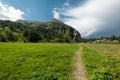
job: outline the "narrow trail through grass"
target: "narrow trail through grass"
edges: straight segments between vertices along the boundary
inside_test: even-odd
[[[82,63],[81,56],[82,52],[82,48],[81,45],[79,49],[75,54],[74,59],[74,63],[73,67],[74,67],[72,72],[73,74],[74,79],[77,80],[87,80],[86,76],[85,75],[85,70]]]

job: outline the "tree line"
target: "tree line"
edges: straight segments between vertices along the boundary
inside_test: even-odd
[[[115,42],[120,42],[120,36],[117,36],[114,35],[110,36],[102,36],[99,38],[82,38],[81,42],[86,42],[84,43],[89,42],[101,42],[105,43],[106,41],[106,43]]]

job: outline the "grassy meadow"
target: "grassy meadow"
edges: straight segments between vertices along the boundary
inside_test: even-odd
[[[75,53],[79,48],[80,45],[82,48],[82,53],[81,58],[82,56],[83,66],[85,67],[86,71],[86,73],[88,80],[120,80],[120,45],[118,44],[70,44],[50,43],[0,43],[0,80],[74,80],[72,74],[71,76],[71,71],[73,68],[73,60]]]
[[[82,56],[86,70],[87,70],[86,72],[88,76],[88,79],[91,80],[120,80],[120,45],[118,44],[83,44],[83,52]]]
[[[27,44],[21,43],[0,43],[0,80],[70,80],[70,79],[72,80],[71,75],[70,77],[71,64],[74,53],[78,48],[78,44],[52,44],[48,43],[44,44],[38,43],[25,43]]]

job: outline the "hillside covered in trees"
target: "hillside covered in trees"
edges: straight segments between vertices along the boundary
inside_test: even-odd
[[[78,31],[77,31],[71,27],[67,25],[62,22],[55,19],[52,20],[48,22],[44,22],[30,21],[22,20],[18,20],[14,22],[7,20],[0,20],[0,41],[3,42],[69,42],[67,43],[75,42],[79,42],[81,38],[81,36]]]

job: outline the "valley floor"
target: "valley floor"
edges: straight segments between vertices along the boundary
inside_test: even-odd
[[[118,44],[66,44],[54,43],[56,44],[48,43],[0,43],[0,80],[31,80],[29,79],[34,80],[119,80],[120,78],[120,45]]]
[[[120,44],[82,44],[83,49],[82,53],[83,51],[82,55],[82,59],[84,63],[84,65],[86,69],[86,73],[89,80],[120,80]]]

